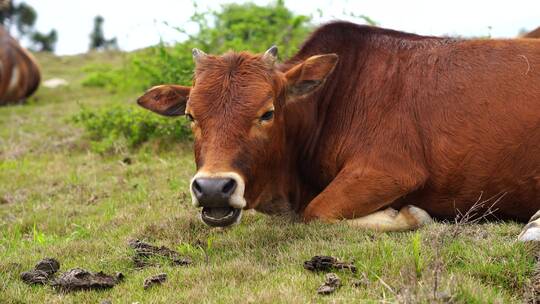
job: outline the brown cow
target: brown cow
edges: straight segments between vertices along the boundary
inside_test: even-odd
[[[222,56],[213,56],[194,49],[196,65],[193,86],[164,85],[150,89],[137,102],[142,106],[165,116],[188,115],[195,138],[195,158],[198,171],[191,182],[193,205],[202,208],[202,219],[209,225],[226,226],[239,220],[242,209],[254,209],[267,213],[297,213],[307,222],[316,219],[331,222],[348,218],[353,225],[386,231],[412,229],[430,221],[430,215],[439,218],[451,218],[470,209],[479,198],[496,204],[494,216],[524,221],[540,209],[540,40],[462,40],[421,36],[344,22],[336,22],[323,26],[313,33],[293,58],[280,65],[275,64],[277,48],[273,47],[263,55],[230,52]],[[540,239],[538,230],[527,234],[529,238]]]
[[[0,26],[0,105],[4,105],[10,103],[20,102],[34,93],[38,87],[40,82],[40,72],[35,59],[30,53],[20,46],[18,42],[13,38],[9,34],[5,29]]]

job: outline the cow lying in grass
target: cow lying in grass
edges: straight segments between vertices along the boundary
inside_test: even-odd
[[[481,195],[493,201],[492,214],[499,218],[525,221],[540,208],[540,41],[526,40],[460,40],[422,36],[342,22],[324,25],[313,33],[295,56],[282,64],[276,64],[277,49],[273,46],[263,55],[230,52],[220,56],[207,55],[195,49],[193,53],[196,64],[193,86],[164,85],[151,88],[137,101],[142,107],[166,116],[186,115],[190,121],[195,139],[194,147],[197,170],[190,187],[194,207],[202,207],[202,221],[213,226],[226,226],[239,221],[243,209],[254,209],[267,213],[297,213],[304,221],[319,220],[329,222],[347,220],[355,226],[386,231],[414,229],[436,218],[452,218],[470,208]],[[540,240],[540,232],[531,223],[523,238]]]
[[[33,94],[38,88],[40,81],[40,72],[37,64],[33,56],[18,44],[16,40],[12,38],[6,30],[0,26],[0,105],[19,102]]]

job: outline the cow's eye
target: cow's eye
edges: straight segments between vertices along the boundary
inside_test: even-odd
[[[185,115],[187,119],[191,122],[193,122],[194,121],[194,117],[190,114],[189,113],[185,113],[187,114]]]
[[[265,112],[260,118],[261,121],[267,121],[271,120],[274,116],[274,111],[272,110]]]

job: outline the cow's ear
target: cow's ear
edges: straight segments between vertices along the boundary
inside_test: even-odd
[[[165,116],[179,116],[185,114],[186,105],[191,88],[189,87],[177,85],[160,85],[152,88],[145,92],[145,94],[138,98],[137,103],[144,108]]]
[[[293,67],[285,73],[287,79],[289,95],[296,96],[302,96],[314,92],[317,88],[321,86],[334,69],[338,60],[338,55],[334,54],[327,54],[323,55],[312,56],[303,62]]]

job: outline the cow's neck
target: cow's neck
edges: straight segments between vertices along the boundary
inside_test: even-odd
[[[311,100],[298,100],[293,103],[286,106],[285,114],[284,142],[280,147],[283,149],[278,154],[281,158],[275,167],[274,178],[276,182],[276,193],[279,201],[286,201],[288,208],[296,213],[300,213],[305,207],[321,190],[306,174],[305,166],[318,166],[317,161],[314,157],[317,149],[319,139],[319,135],[322,123],[319,119],[319,105]],[[310,98],[317,98],[315,95]]]

